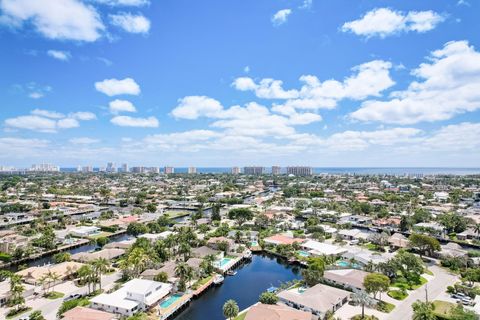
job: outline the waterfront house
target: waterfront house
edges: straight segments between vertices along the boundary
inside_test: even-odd
[[[72,261],[71,261],[68,261],[57,264],[50,265],[44,266],[35,266],[19,271],[16,273],[22,277],[24,282],[28,284],[37,285],[42,277],[50,272],[59,275],[60,279],[59,281],[62,281],[73,274],[75,274],[78,270],[84,264]]]
[[[250,307],[246,313],[244,320],[312,320],[312,313],[295,309],[285,305],[271,305],[259,303]]]
[[[5,232],[1,233],[0,234],[0,252],[4,252],[10,254],[11,254],[17,249],[21,249],[25,248],[28,244],[29,240],[27,236],[20,235],[11,230],[6,230]]]
[[[117,258],[121,256],[125,253],[125,250],[121,249],[112,248],[110,249],[106,248],[108,249],[105,249],[93,252],[82,252],[74,254],[71,256],[71,260],[85,263],[90,262],[96,260],[100,258],[103,258],[109,261],[110,261]]]
[[[78,237],[87,237],[97,235],[100,233],[100,228],[99,228],[95,226],[80,226],[70,230],[70,234],[73,236]]]
[[[220,259],[223,258],[223,252],[221,251],[215,250],[209,247],[205,246],[200,246],[202,247],[193,248],[191,251],[191,256],[199,258],[204,258],[205,256],[212,255]]]
[[[337,256],[347,251],[348,250],[344,248],[336,245],[323,242],[324,243],[313,240],[309,240],[301,244],[301,248],[309,252],[310,254],[318,256]]]
[[[307,289],[303,288],[295,288],[282,291],[277,294],[281,302],[296,309],[312,313],[315,319],[322,319],[329,311],[334,312],[347,302],[351,293],[347,291],[322,284],[318,284]]]
[[[131,316],[138,312],[148,310],[154,306],[163,298],[169,294],[172,289],[172,285],[165,283],[143,279],[132,279],[123,285],[123,287],[112,293],[103,293],[91,299],[91,307],[98,310],[114,313],[123,316]]]
[[[352,247],[348,247],[348,251],[342,254],[342,258],[347,261],[351,261],[362,266],[372,263],[376,265],[380,263],[385,262],[392,258],[395,255],[391,253],[380,253],[374,252],[357,247],[350,246]]]
[[[231,239],[224,237],[211,237],[207,242],[207,246],[215,250],[218,250],[219,248],[219,243],[227,243],[228,247],[227,251],[232,251],[233,248],[234,250],[235,245],[235,241]]]
[[[367,240],[369,233],[362,231],[358,229],[343,229],[338,231],[338,235],[340,235],[342,239],[349,240]]]
[[[341,286],[346,289],[355,290],[363,290],[364,288],[363,283],[364,279],[369,273],[361,270],[353,269],[339,269],[337,270],[328,270],[324,272],[323,278],[326,283],[331,284],[337,286]]]
[[[78,306],[74,308],[63,313],[62,318],[64,320],[115,320],[117,317],[112,313],[107,312],[84,307]]]
[[[280,234],[278,234],[265,238],[264,237],[264,242],[268,244],[277,245],[283,244],[284,245],[291,245],[294,243],[301,243],[305,241],[305,239],[297,238],[292,237]]]

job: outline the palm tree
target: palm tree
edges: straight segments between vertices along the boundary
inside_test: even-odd
[[[10,274],[10,288],[11,296],[9,300],[9,303],[14,306],[18,306],[16,308],[17,312],[22,306],[25,302],[23,295],[25,288],[22,284],[21,281],[22,281],[22,277],[18,275],[14,274]]]
[[[480,223],[476,223],[474,226],[474,228],[473,228],[475,233],[477,234],[477,237],[480,237]]]
[[[412,306],[414,313],[412,320],[434,320],[437,318],[434,313],[434,307],[433,303],[429,302],[424,302],[416,300],[418,301],[414,302]]]
[[[93,269],[96,274],[96,277],[98,278],[99,284],[99,288],[101,292],[102,289],[102,283],[101,279],[102,275],[103,274],[107,272],[110,266],[110,264],[107,259],[103,258],[98,258],[92,262]]]
[[[184,261],[187,261],[189,258],[191,250],[191,246],[186,242],[181,242],[179,246],[179,254],[182,254],[184,258]]]
[[[239,312],[239,308],[235,300],[229,299],[231,300],[227,300],[223,306],[223,314],[227,319],[231,319],[236,317],[237,316]]]
[[[78,275],[79,277],[81,281],[82,279],[82,283],[87,284],[88,288],[88,292],[90,295],[90,286],[92,282],[92,278],[93,272],[92,267],[89,265],[84,265],[78,269]]]
[[[358,305],[361,305],[362,309],[361,319],[364,319],[365,315],[365,314],[364,310],[365,306],[370,307],[376,304],[376,301],[367,294],[366,292],[362,291],[357,291],[352,294],[352,301]]]
[[[193,274],[193,268],[183,262],[178,264],[175,268],[175,275],[179,277],[180,279],[179,290],[181,291],[185,291],[186,287],[186,283],[192,278]]]
[[[48,276],[52,283],[52,290],[53,292],[57,283],[57,281],[59,281],[61,277],[55,272],[48,271]]]

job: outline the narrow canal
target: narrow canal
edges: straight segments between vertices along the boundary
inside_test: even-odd
[[[250,262],[245,264],[238,269],[236,276],[226,276],[224,283],[217,287],[213,287],[209,289],[197,299],[193,300],[191,304],[181,313],[174,320],[224,320],[222,309],[223,305],[228,299],[232,299],[236,301],[240,310],[242,310],[257,302],[259,295],[271,286],[279,286],[281,283],[301,278],[300,267],[289,265],[280,259],[267,255],[255,254]]]

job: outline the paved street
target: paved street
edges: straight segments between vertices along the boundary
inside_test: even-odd
[[[427,284],[412,292],[409,295],[405,300],[398,304],[396,308],[385,318],[389,320],[407,319],[411,319],[413,314],[412,305],[415,301],[420,300],[425,301],[426,293],[424,288],[427,288],[429,302],[444,296],[447,286],[452,285],[458,281],[458,277],[435,265],[431,266],[429,266],[429,270],[433,272],[434,276],[432,280],[427,283]]]
[[[41,311],[44,317],[48,320],[55,320],[58,309],[62,303],[64,298],[61,298],[54,300],[47,299],[39,296],[30,296],[26,301],[26,306],[32,307],[32,311],[39,310]],[[71,294],[77,294],[75,293],[83,294],[87,294],[87,287],[77,287],[70,281],[55,286],[55,291],[57,291],[65,294],[65,297]],[[111,288],[115,285],[115,281],[120,278],[120,272],[116,272],[109,275],[102,276],[102,289],[107,290]],[[7,310],[2,308],[1,310],[0,317],[4,318]],[[26,316],[30,313],[25,313],[13,319],[18,319],[22,317]]]

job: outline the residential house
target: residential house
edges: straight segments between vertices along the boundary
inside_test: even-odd
[[[364,279],[369,273],[362,270],[352,269],[339,269],[337,270],[328,270],[324,272],[323,278],[326,283],[338,286],[338,285],[344,287],[345,289],[356,290],[363,290],[364,288],[363,283]]]
[[[312,316],[311,312],[300,311],[285,305],[271,305],[259,303],[250,307],[246,313],[244,320],[311,320]]]

